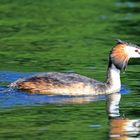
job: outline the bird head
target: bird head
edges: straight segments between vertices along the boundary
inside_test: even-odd
[[[140,47],[138,45],[126,42],[121,40],[117,40],[117,44],[113,47],[110,53],[110,60],[118,69],[123,70],[125,69],[127,65],[130,58],[140,58]]]

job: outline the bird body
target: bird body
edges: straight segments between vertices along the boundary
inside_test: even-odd
[[[50,72],[45,74],[34,76],[26,79],[20,79],[14,83],[12,83],[13,85],[11,86],[17,86],[21,88],[19,89],[23,89],[30,92],[31,93],[37,93],[53,95],[70,95],[74,96],[89,95],[98,91],[99,94],[105,87],[105,84],[96,80],[84,76],[78,75],[80,74],[69,73],[51,72]],[[98,89],[98,85],[100,85],[100,89]],[[93,84],[94,86],[94,87],[92,86]]]
[[[121,87],[120,72],[125,69],[130,58],[139,58],[140,56],[140,48],[136,45],[119,40],[118,41],[118,42],[112,49],[109,55],[109,61],[106,80],[105,82],[101,82],[91,78],[77,74],[71,73],[50,72],[43,74],[37,75],[27,78],[20,79],[10,84],[11,87],[15,87],[19,89],[28,91],[30,93],[35,93],[53,95],[60,95],[81,96],[86,96],[93,95],[108,94],[116,92],[119,92]]]

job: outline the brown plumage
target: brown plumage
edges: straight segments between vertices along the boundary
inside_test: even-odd
[[[118,44],[114,47],[113,48],[111,52],[111,56],[110,54],[111,59],[115,65],[117,67],[122,70],[125,69],[129,60],[129,57],[126,51],[126,44],[119,44],[121,43]]]
[[[39,76],[33,76],[35,77],[28,78],[24,80],[24,79],[17,81],[16,82],[16,87],[18,87],[20,89],[25,90],[31,93],[39,93],[51,95],[58,95],[58,93],[61,93],[63,95],[78,95],[76,96],[84,95],[88,94],[88,92],[92,93],[95,92],[91,86],[90,87],[89,83],[86,84],[81,81],[79,79],[75,82],[64,82],[60,79],[61,80],[54,79],[46,76],[42,76],[38,77]],[[79,75],[77,74],[72,74],[73,76],[70,77],[74,78],[75,75]],[[53,73],[49,73],[47,74],[49,75],[53,74]],[[89,81],[92,82],[97,82],[95,81]],[[56,74],[58,73],[54,73],[55,76],[55,74],[58,75]]]

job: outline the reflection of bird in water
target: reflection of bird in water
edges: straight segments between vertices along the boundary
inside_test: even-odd
[[[136,120],[131,120],[127,118],[123,119],[124,118],[120,118],[118,119],[114,119],[110,120],[110,130],[109,134],[110,140],[139,140],[140,138],[139,136],[140,132],[140,120],[134,119]]]
[[[121,94],[119,93],[111,93],[113,94],[109,94],[107,97],[107,109],[108,117],[111,118],[115,118],[120,117],[119,106],[120,101],[121,97]]]
[[[139,134],[140,136],[140,119],[131,119],[120,117],[119,109],[119,105],[121,97],[121,94],[117,93],[113,93],[113,94],[108,95],[107,100],[107,112],[110,119],[109,120],[110,128],[109,132],[109,136],[110,140],[138,140],[140,139]]]
[[[112,49],[109,56],[109,62],[107,74],[106,82],[100,82],[94,79],[79,75],[80,74],[69,73],[49,72],[46,74],[39,75],[27,78],[20,79],[10,85],[11,87],[15,87],[19,89],[25,90],[31,93],[49,94],[52,95],[71,95],[75,96],[88,95],[93,95],[108,94],[112,93],[117,92],[119,91],[121,86],[120,75],[120,71],[125,69],[130,58],[139,58],[140,56],[140,48],[136,45],[119,40],[118,41],[118,42]]]

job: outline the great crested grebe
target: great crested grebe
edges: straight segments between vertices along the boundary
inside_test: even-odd
[[[94,79],[83,76],[78,74],[70,73],[53,72],[49,72],[45,74],[32,76],[32,77],[20,79],[10,84],[10,87],[12,87],[23,90],[27,91],[30,93],[46,94],[51,95],[62,95],[79,96],[83,96],[83,95],[87,96],[91,95],[110,94],[115,92],[119,92],[121,87],[120,72],[126,68],[129,59],[132,58],[140,58],[140,47],[134,44],[129,43],[119,40],[118,40],[117,44],[113,47],[110,53],[109,58],[109,63],[107,73],[107,77],[105,82],[101,82]]]

